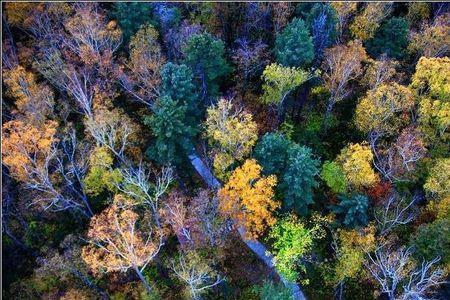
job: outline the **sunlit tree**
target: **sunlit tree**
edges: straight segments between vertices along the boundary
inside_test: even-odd
[[[240,167],[239,167],[232,173],[228,182],[219,192],[220,208],[221,213],[233,219],[239,227],[243,226],[247,238],[251,239],[255,239],[262,234],[265,229],[275,224],[276,220],[273,214],[274,210],[281,205],[273,199],[274,195],[274,188],[276,184],[276,176],[273,175],[266,177],[261,176],[262,167],[258,165],[255,160],[248,160]]]

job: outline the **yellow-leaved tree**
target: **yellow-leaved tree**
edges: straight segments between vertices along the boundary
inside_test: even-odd
[[[357,276],[361,274],[364,261],[365,261],[365,253],[375,250],[375,227],[371,225],[370,226],[357,230],[352,230],[338,229],[337,232],[333,232],[333,241],[332,246],[336,256],[336,260],[334,264],[334,274],[331,279],[333,284],[337,287],[337,291],[338,295],[342,295],[344,292],[344,284],[346,280],[357,278]]]
[[[267,177],[261,176],[262,167],[253,159],[249,159],[232,173],[228,182],[223,188],[219,190],[219,207],[222,214],[233,219],[238,227],[243,227],[246,237],[250,239],[255,239],[262,234],[265,229],[275,224],[276,220],[272,214],[281,204],[274,200],[274,190],[277,180],[276,175],[271,175]]]
[[[448,151],[448,142],[450,139],[450,75],[450,60],[448,57],[440,58],[430,58],[422,57],[418,62],[416,66],[416,71],[412,78],[411,87],[419,98],[419,108],[418,112],[419,118],[419,128],[424,137],[424,139],[430,149],[433,157],[438,157],[445,156]]]
[[[11,69],[6,69],[3,74],[4,76],[4,82],[8,89],[7,94],[16,99],[15,104],[18,113],[23,114],[29,122],[35,125],[41,125],[49,115],[53,114],[54,97],[53,92],[47,85],[36,83],[36,76],[32,73],[27,71],[21,66],[16,66]]]
[[[367,95],[359,102],[356,109],[355,122],[357,127],[362,131],[366,133],[371,132],[376,132],[386,134],[394,134],[398,132],[401,127],[409,124],[410,118],[410,112],[414,107],[415,103],[413,94],[409,88],[395,83],[383,84],[372,90],[368,91]]]
[[[350,186],[354,188],[359,189],[363,187],[369,187],[374,185],[379,179],[372,167],[371,164],[373,160],[373,155],[371,151],[369,146],[365,143],[359,144],[353,144],[351,143],[343,149],[342,149],[340,154],[336,160],[341,166],[345,175],[346,179]]]
[[[215,149],[213,150],[214,162],[214,170],[219,179],[226,180],[230,173],[229,168],[236,160],[239,161],[245,158],[250,152],[257,140],[257,124],[254,122],[251,114],[233,106],[232,102],[224,99],[222,99],[214,106],[207,109],[207,118],[205,122],[206,134],[211,144]]]
[[[355,17],[353,23],[349,27],[352,34],[355,38],[364,41],[371,39],[381,24],[382,20],[388,16],[392,12],[393,2],[371,2],[367,3],[362,13]]]

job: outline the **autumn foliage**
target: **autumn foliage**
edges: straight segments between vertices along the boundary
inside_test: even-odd
[[[273,199],[274,195],[273,188],[277,181],[276,177],[273,175],[266,177],[261,175],[262,169],[255,160],[246,160],[242,166],[238,168],[232,173],[228,182],[219,192],[220,205],[220,209],[223,214],[230,217],[235,220],[237,226],[242,226],[248,238],[254,239],[263,233],[266,228],[274,224],[276,220],[273,215],[273,211],[281,205]]]

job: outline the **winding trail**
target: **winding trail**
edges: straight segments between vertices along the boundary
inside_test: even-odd
[[[273,258],[267,251],[266,247],[261,243],[257,241],[247,240],[245,238],[245,232],[243,226],[238,229],[241,238],[250,250],[262,260],[267,266],[270,269],[277,273],[283,283],[287,288],[291,289],[293,299],[298,300],[306,300],[306,299],[300,287],[297,283],[289,281],[282,276],[282,275],[278,273],[273,264]],[[188,156],[190,161],[192,165],[198,173],[203,179],[209,188],[217,190],[221,187],[220,183],[214,176],[210,169],[206,166],[197,153],[194,149]]]

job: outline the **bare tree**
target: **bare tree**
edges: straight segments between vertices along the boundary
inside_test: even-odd
[[[164,220],[170,225],[177,236],[181,246],[185,249],[215,248],[221,246],[232,228],[231,222],[221,217],[219,211],[219,202],[217,196],[209,190],[202,190],[194,197],[188,197],[177,191],[171,193],[165,200],[165,205],[162,211]]]
[[[443,279],[445,275],[444,271],[440,269],[432,270],[434,265],[439,262],[440,258],[435,258],[428,262],[422,262],[419,268],[410,274],[407,283],[402,286],[403,290],[402,300],[419,299],[426,299],[425,295],[429,294],[431,289],[442,284],[447,283]]]
[[[433,267],[441,258],[436,258],[429,262],[423,262],[420,268],[415,268],[411,257],[412,253],[411,248],[401,248],[397,250],[392,249],[392,246],[386,245],[382,245],[377,247],[373,254],[368,253],[369,261],[365,263],[367,268],[373,277],[381,285],[381,292],[387,295],[390,300],[429,299],[425,296],[431,292],[431,289],[441,284],[445,283],[444,278],[444,270]]]
[[[189,24],[187,20],[183,20],[178,28],[170,28],[167,33],[163,37],[169,57],[170,58],[180,59],[184,57],[184,49],[188,40],[192,35],[197,34],[201,34],[205,29],[199,24]]]
[[[195,217],[193,217],[189,210],[189,207],[187,201],[189,199],[180,193],[182,192],[172,191],[165,200],[165,204],[162,210],[162,216],[165,222],[169,224],[176,235],[181,246],[185,248],[190,248],[194,246],[193,231],[195,224]]]
[[[136,167],[132,166],[120,169],[122,180],[117,186],[118,190],[130,197],[138,204],[144,204],[150,208],[154,217],[157,227],[161,228],[159,212],[159,200],[167,191],[173,180],[173,169],[169,167],[164,167],[158,175],[157,173],[155,183],[152,179],[152,173],[151,169],[145,166],[141,161]]]
[[[234,51],[233,60],[237,65],[239,70],[239,74],[242,74],[242,80],[239,81],[243,88],[246,88],[248,82],[252,77],[260,75],[263,69],[270,61],[270,59],[267,45],[260,40],[253,43],[250,43],[246,38],[241,38],[236,40],[237,47]]]
[[[381,174],[389,181],[408,181],[416,167],[418,161],[426,156],[426,148],[424,143],[421,138],[420,132],[415,128],[411,126],[404,129],[396,141],[389,148],[378,142],[383,135],[380,131],[373,131],[369,133],[369,140],[372,151],[374,154],[374,165]]]
[[[165,60],[158,41],[158,32],[150,25],[140,27],[142,28],[131,38],[130,45],[130,57],[125,66],[127,67],[119,72],[119,80],[122,87],[128,93],[137,101],[151,108],[155,100],[160,94],[159,87],[161,80],[160,70],[165,62]]]
[[[380,209],[375,211],[375,218],[378,223],[380,230],[380,234],[383,236],[391,232],[394,228],[398,226],[407,224],[412,221],[417,214],[417,209],[416,204],[420,201],[421,197],[417,192],[414,196],[410,198],[402,197],[395,193],[391,193],[387,198]]]
[[[121,31],[116,27],[114,22],[109,22],[106,17],[106,14],[100,8],[98,3],[89,2],[74,3],[74,8],[75,14],[69,18],[65,24],[65,28],[70,34],[71,38],[62,40],[63,44],[70,48],[75,53],[80,56],[86,54],[86,48],[93,54],[99,57],[106,53],[111,54],[117,50],[122,41]]]
[[[64,20],[64,29],[53,28],[52,16],[48,16],[43,27],[49,32],[41,32],[37,35],[44,34],[49,41],[39,44],[39,52],[35,64],[38,71],[58,89],[62,92],[67,94],[75,100],[78,105],[79,111],[89,117],[93,115],[93,102],[96,97],[109,98],[114,94],[114,81],[110,78],[114,71],[115,66],[112,57],[114,51],[116,51],[121,41],[121,32],[116,27],[114,22],[108,22],[104,14],[100,9],[97,3],[78,3],[73,5],[76,13]]]
[[[95,116],[89,117],[86,121],[86,128],[97,143],[108,148],[119,159],[123,162],[125,161],[125,149],[130,146],[133,136],[137,132],[137,127],[124,113],[117,109],[111,111],[106,109],[100,109],[102,110],[97,110]]]
[[[371,60],[371,63],[367,69],[363,81],[367,83],[369,88],[374,89],[384,83],[391,81],[395,77],[396,73],[396,68],[400,65],[396,60],[390,59],[385,53],[380,56],[378,60]]]
[[[93,215],[87,197],[84,192],[82,181],[87,169],[87,158],[89,151],[88,145],[77,143],[74,129],[70,129],[58,139],[54,134],[39,140],[34,140],[30,135],[35,135],[37,130],[44,130],[28,126],[20,129],[22,122],[16,122],[15,132],[8,130],[6,140],[3,145],[5,150],[4,163],[10,167],[11,175],[22,183],[24,187],[35,192],[34,199],[29,205],[39,205],[45,210],[59,211],[68,210],[77,211],[89,217]],[[49,145],[40,149],[31,147],[33,143]],[[26,129],[30,132],[19,132]],[[20,167],[14,164],[20,163]],[[26,138],[29,140],[19,140]]]
[[[331,94],[328,103],[326,111],[326,117],[329,117],[335,104],[348,96],[351,91],[348,86],[350,81],[355,79],[362,74],[363,70],[361,62],[366,59],[367,55],[361,42],[355,41],[356,42],[351,42],[347,45],[338,45],[332,48],[330,48],[324,51],[324,56],[323,67],[324,71],[323,78],[325,85],[329,90]]]
[[[202,257],[197,252],[189,252],[186,254],[181,253],[177,261],[173,260],[171,268],[178,278],[184,282],[187,286],[189,293],[194,300],[198,300],[201,299],[201,294],[205,291],[219,284],[223,281],[223,278],[216,273],[210,266],[212,262]]]

